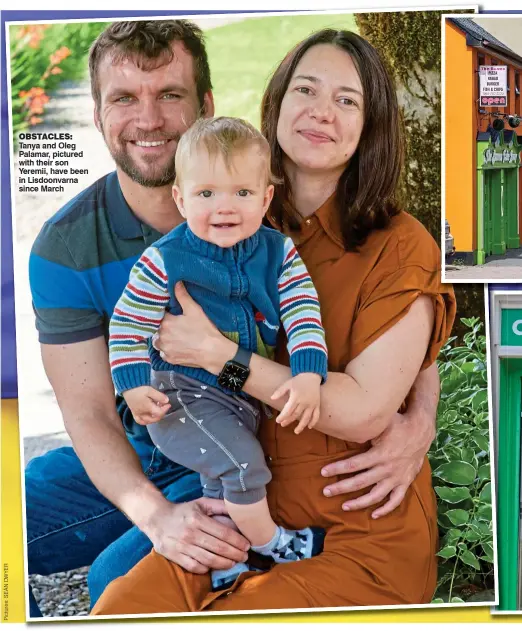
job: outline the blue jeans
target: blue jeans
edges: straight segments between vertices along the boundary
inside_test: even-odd
[[[27,466],[25,486],[26,501],[28,573],[46,575],[91,565],[88,577],[89,592],[92,606],[110,582],[126,573],[153,548],[151,541],[96,489],[72,448],[63,447],[31,460]],[[130,440],[140,458],[144,473],[171,502],[190,501],[202,496],[199,475],[167,459],[146,439]],[[30,589],[30,617],[38,617],[42,615]]]

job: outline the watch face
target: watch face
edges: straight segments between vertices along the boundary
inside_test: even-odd
[[[233,391],[240,391],[244,384],[250,373],[249,368],[235,362],[229,361],[225,366],[218,379],[219,384]]]

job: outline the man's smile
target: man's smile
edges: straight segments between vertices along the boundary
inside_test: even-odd
[[[136,141],[133,143],[140,147],[152,147],[161,146],[167,144],[168,140],[165,140],[161,141],[152,141],[148,142],[144,141]]]

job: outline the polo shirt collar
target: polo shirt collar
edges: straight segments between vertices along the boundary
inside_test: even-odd
[[[344,244],[342,236],[342,232],[340,212],[336,197],[336,192],[334,192],[314,214],[320,223],[324,231],[332,241],[344,249]]]
[[[133,212],[125,199],[119,183],[116,170],[107,176],[106,187],[106,203],[112,227],[116,235],[120,238],[125,240],[143,237],[142,224]]]

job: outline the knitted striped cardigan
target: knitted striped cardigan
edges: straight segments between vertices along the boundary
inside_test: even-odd
[[[184,222],[146,250],[131,270],[129,281],[115,307],[109,330],[109,347],[111,370],[115,387],[119,393],[132,388],[150,384],[150,370],[173,370],[228,392],[218,384],[216,376],[203,369],[168,364],[151,345],[151,338],[157,330],[166,311],[180,315],[181,309],[174,295],[175,282],[183,281],[189,293],[222,333],[245,349],[272,358],[281,322],[287,335],[292,376],[305,371],[319,373],[325,381],[327,372],[327,352],[317,293],[308,272],[291,239],[264,225],[252,236],[229,248],[223,248],[198,238]]]

